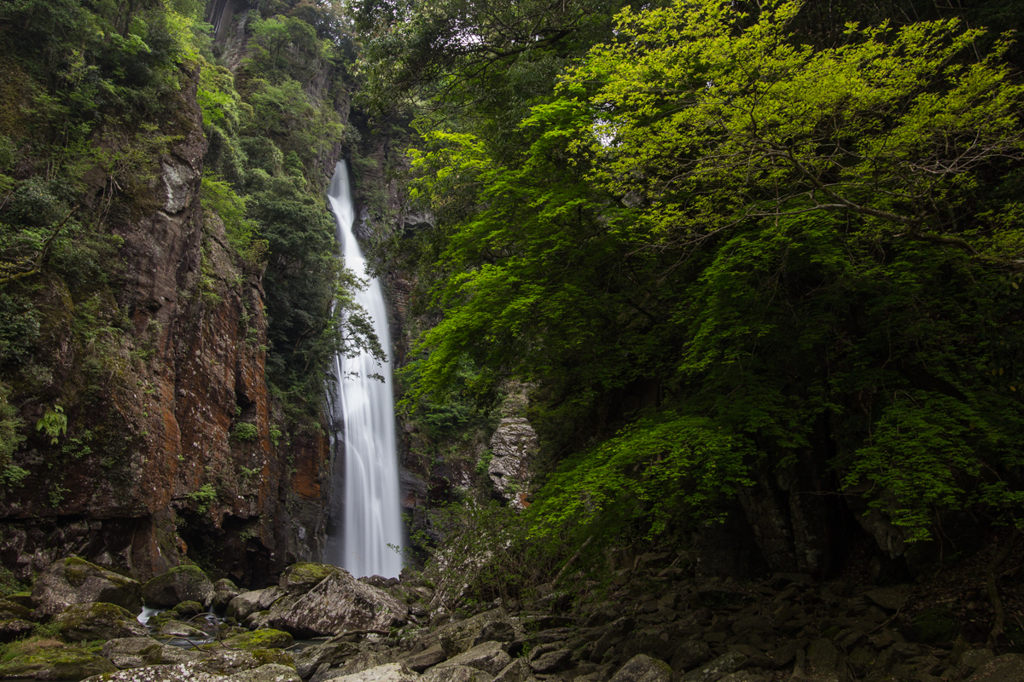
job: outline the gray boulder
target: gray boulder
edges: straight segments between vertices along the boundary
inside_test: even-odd
[[[200,669],[199,663],[181,663],[183,664],[149,666],[143,669],[132,669],[89,677],[82,682],[224,682],[225,677],[210,674]]]
[[[161,664],[163,645],[159,642],[149,637],[130,637],[110,640],[105,643],[102,649],[102,656],[119,669],[134,668]]]
[[[215,593],[213,585],[203,570],[196,566],[182,565],[173,568],[166,573],[159,575],[142,585],[142,596],[146,606],[159,607],[172,607],[184,601],[196,601],[207,607],[211,604]]]
[[[481,670],[491,675],[496,675],[511,663],[511,658],[498,642],[487,642],[473,648],[438,665],[434,669],[441,669],[459,665]]]
[[[134,637],[143,637],[148,635],[147,629],[137,621],[134,615],[122,607],[110,603],[92,602],[93,603],[72,604],[55,619],[61,635],[67,641],[80,641],[107,640]]]
[[[734,650],[726,653],[707,663],[701,665],[686,674],[681,678],[682,682],[715,682],[723,677],[740,669],[748,658],[740,652]]]
[[[298,674],[304,679],[308,679],[320,668],[325,665],[329,668],[354,657],[360,652],[356,644],[348,642],[331,642],[323,644],[306,647],[296,653],[294,658]]]
[[[445,661],[447,657],[439,644],[436,644],[418,653],[407,656],[402,660],[411,670],[421,673],[426,670]]]
[[[434,668],[426,672],[422,677],[422,682],[493,682],[493,676],[481,670],[461,665],[457,665],[440,668]]]
[[[436,636],[446,656],[451,657],[467,651],[474,646],[480,643],[484,632],[494,632],[497,627],[504,633],[504,628],[493,625],[497,623],[506,623],[511,626],[507,612],[500,608],[484,612],[462,621],[458,621],[446,624],[437,631]]]
[[[653,658],[645,654],[638,654],[632,658],[616,672],[612,678],[611,682],[672,682],[673,676],[671,667],[663,661]]]
[[[530,660],[530,666],[533,672],[540,674],[551,674],[567,667],[571,659],[572,653],[569,649],[563,648],[557,648],[541,653]]]
[[[527,682],[532,676],[532,672],[530,667],[526,660],[522,658],[516,658],[495,676],[493,682]]]
[[[293,603],[276,604],[271,609],[267,623],[271,627],[289,632],[300,637],[335,635],[346,631],[370,629],[385,630],[404,624],[408,613],[406,606],[381,590],[355,579],[347,571],[340,570],[322,580],[312,589]]]
[[[243,592],[231,599],[227,606],[226,615],[242,622],[252,614],[267,610],[285,594],[279,587],[272,587],[267,589]]]
[[[1018,654],[1004,654],[983,665],[968,678],[968,682],[1019,682],[1024,679],[1024,655]]]
[[[35,629],[35,623],[19,618],[9,618],[0,620],[0,642],[5,643],[20,639],[30,634]]]
[[[98,602],[111,603],[136,613],[141,610],[140,585],[137,581],[105,569],[76,557],[71,557],[53,563],[38,577],[32,591],[32,600],[37,606],[35,613],[36,618],[57,615],[73,604]]]
[[[295,669],[284,665],[276,664],[267,664],[251,670],[235,674],[222,679],[222,682],[302,682]]]
[[[338,682],[419,682],[421,676],[399,663],[391,663],[375,667],[359,672],[335,678],[330,678]]]

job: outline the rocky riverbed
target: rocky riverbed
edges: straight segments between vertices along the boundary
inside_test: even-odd
[[[575,584],[571,592],[546,585],[522,603],[494,602],[454,614],[431,612],[432,586],[415,580],[354,579],[343,570],[320,564],[296,564],[284,571],[277,586],[245,592],[226,579],[214,582],[195,566],[182,566],[142,584],[79,559],[59,560],[38,578],[31,593],[15,594],[0,602],[0,634],[6,642],[0,666],[0,678],[55,680],[279,682],[522,682],[552,680],[591,682],[763,682],[786,681],[959,682],[1019,682],[1024,680],[1024,655],[994,652],[967,643],[951,609],[933,608],[906,619],[910,588],[813,583],[808,576],[780,574],[760,583],[696,578],[676,566],[678,557],[667,552],[637,556],[631,568],[617,572],[610,587]],[[160,612],[143,623],[137,618],[143,604]]]

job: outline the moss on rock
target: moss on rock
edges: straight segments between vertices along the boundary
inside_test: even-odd
[[[325,564],[301,562],[288,567],[282,574],[279,581],[280,588],[291,594],[304,594],[320,583],[324,579],[339,572],[339,568]]]
[[[259,649],[282,649],[291,646],[293,642],[293,637],[290,633],[274,629],[262,629],[230,637],[223,642],[229,646],[235,648],[248,650]]]
[[[68,646],[52,641],[32,642],[7,653],[15,655],[0,663],[0,678],[31,678],[43,680],[80,680],[93,675],[116,672],[115,666],[101,656],[77,646]]]
[[[156,576],[142,586],[142,597],[147,606],[156,607],[172,607],[186,601],[195,601],[200,603],[205,607],[210,604],[214,595],[213,585],[205,573],[198,566],[183,565],[171,569],[166,573]]]
[[[58,616],[55,621],[62,637],[69,641],[106,640],[147,635],[147,631],[128,610],[114,604],[99,602],[81,604],[73,604]]]

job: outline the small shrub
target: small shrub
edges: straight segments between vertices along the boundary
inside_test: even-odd
[[[254,424],[247,422],[238,422],[233,429],[232,438],[239,442],[251,442],[257,440],[259,435],[258,427]]]

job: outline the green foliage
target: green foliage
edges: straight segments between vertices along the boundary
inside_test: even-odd
[[[50,438],[51,444],[57,444],[60,436],[66,435],[67,429],[67,417],[64,413],[63,407],[59,405],[55,405],[52,409],[48,409],[40,419],[36,422],[36,430],[44,432],[46,436]]]
[[[207,173],[202,177],[201,196],[204,207],[214,212],[224,223],[229,243],[242,260],[242,264],[250,271],[258,271],[264,263],[267,250],[267,241],[259,238],[259,229],[256,221],[245,217],[245,199],[236,194],[228,183]]]
[[[709,419],[668,413],[639,420],[592,450],[567,460],[547,481],[541,498],[528,509],[536,534],[549,535],[568,527],[583,538],[592,535],[604,536],[599,544],[626,539],[619,536],[625,528],[634,533],[641,532],[650,540],[664,533],[671,523],[695,524],[716,517],[720,502],[739,485],[747,484],[746,473],[753,451],[751,445],[725,431]]]
[[[9,486],[15,487],[24,479],[23,470],[19,467],[9,464],[11,457],[25,439],[21,431],[24,424],[15,407],[8,402],[9,388],[4,384],[0,382],[0,467],[3,467],[0,477],[4,479]]]
[[[613,38],[593,48],[550,95],[532,100],[514,125],[481,105],[469,116],[421,118],[422,144],[413,152],[414,198],[434,211],[438,228],[417,238],[423,309],[444,313],[439,324],[422,334],[416,360],[405,372],[408,403],[432,404],[440,419],[453,396],[471,395],[484,405],[509,377],[533,385],[532,416],[552,461],[564,460],[531,511],[540,531],[578,524],[578,539],[669,532],[716,510],[717,501],[743,482],[750,466],[778,472],[801,466],[817,487],[866,498],[915,540],[927,538],[936,510],[968,510],[996,521],[1014,521],[1024,512],[1019,461],[1011,445],[1023,436],[1024,301],[1019,294],[1021,161],[1024,157],[1024,130],[1019,115],[1024,89],[1012,74],[1007,39],[952,20],[848,27],[840,37],[808,36],[800,2],[736,3],[703,0],[622,12]],[[473,56],[461,55],[452,63],[432,64],[453,78],[446,98],[477,82],[460,70]],[[637,393],[649,384],[657,387],[647,405],[660,416],[642,417]],[[466,363],[479,369],[463,390],[458,371]]]
[[[251,442],[257,440],[259,435],[258,428],[256,425],[248,422],[238,422],[234,427],[232,433],[232,439],[239,442]]]
[[[186,498],[197,505],[196,509],[197,513],[202,514],[206,512],[211,504],[216,501],[218,494],[212,484],[206,483],[198,489],[186,495]]]

